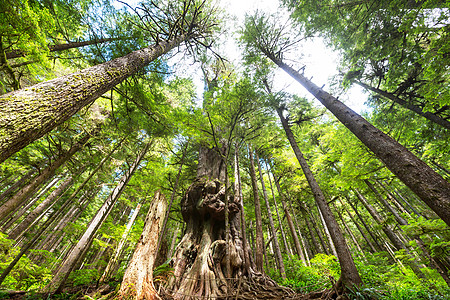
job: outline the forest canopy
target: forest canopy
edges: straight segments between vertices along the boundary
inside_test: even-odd
[[[448,299],[450,295],[450,159],[450,1],[429,0],[356,1],[348,0],[255,2],[249,11],[243,3],[208,0],[121,1],[117,0],[0,0],[0,299]],[[322,83],[310,75],[330,71],[313,69],[304,54],[310,50],[336,56],[334,75]],[[309,45],[321,45],[326,48],[304,50]]]

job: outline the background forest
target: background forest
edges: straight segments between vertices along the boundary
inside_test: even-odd
[[[244,22],[236,21],[224,3],[206,0],[144,1],[137,3],[112,0],[0,0],[0,299],[191,299],[213,299],[232,296],[236,299],[313,299],[450,299],[450,162],[449,158],[450,116],[450,0],[366,0],[280,1],[278,12],[258,10],[246,14]],[[319,37],[338,54],[338,71],[328,83],[314,81],[302,59],[302,44]],[[364,109],[360,116],[340,101],[354,85],[366,91],[357,101]],[[226,52],[231,39],[240,47],[239,59]],[[286,75],[296,81],[295,86],[284,86]],[[197,192],[204,196],[197,203],[193,198]]]

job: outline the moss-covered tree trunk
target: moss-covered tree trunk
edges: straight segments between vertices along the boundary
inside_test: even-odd
[[[184,41],[189,36],[182,34],[169,41],[163,41],[144,49],[138,50],[119,58],[80,71],[0,96],[0,163],[19,150],[40,137],[68,119],[82,108],[91,103],[125,79]]]
[[[145,221],[144,229],[134,253],[125,273],[118,295],[118,299],[131,300],[148,300],[161,299],[156,292],[153,282],[153,269],[157,255],[158,245],[158,239],[162,228],[168,205],[166,200],[159,190],[157,191],[148,211]]]

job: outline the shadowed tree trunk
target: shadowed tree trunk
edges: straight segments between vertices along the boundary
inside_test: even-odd
[[[348,107],[336,98],[317,86],[304,76],[270,53],[266,55],[276,64],[293,78],[301,84],[313,95],[366,146],[407,186],[427,204],[446,224],[450,226],[450,183],[443,178],[431,168],[412,153],[392,138],[384,133]]]
[[[33,168],[30,170],[23,176],[18,180],[16,181],[11,185],[4,191],[0,194],[0,203],[6,198],[8,197],[24,184],[38,171],[36,168]]]
[[[153,269],[157,254],[158,246],[158,239],[161,239],[160,234],[162,228],[168,205],[166,200],[159,190],[157,191],[146,216],[144,228],[131,260],[124,275],[118,295],[118,299],[152,300],[157,299],[161,299],[158,295],[153,284]]]
[[[344,286],[349,287],[355,285],[361,285],[362,281],[357,270],[354,262],[344,238],[337,222],[333,215],[331,210],[320,188],[305,159],[296,142],[293,134],[287,121],[284,117],[280,108],[277,108],[277,112],[288,139],[306,178],[325,222],[333,243],[336,249],[337,257],[338,257],[341,269],[341,275],[340,280]]]

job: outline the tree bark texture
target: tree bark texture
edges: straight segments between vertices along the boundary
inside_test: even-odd
[[[165,198],[160,191],[157,191],[146,216],[144,228],[131,260],[124,275],[118,295],[118,299],[150,300],[161,299],[156,292],[153,282],[153,271],[158,249],[158,239],[161,238],[160,235],[167,209],[168,204]]]
[[[24,185],[38,170],[35,168],[33,168],[30,170],[23,176],[18,180],[16,181],[11,185],[4,191],[0,194],[0,203],[3,202],[4,199],[8,197],[18,189]]]
[[[225,274],[230,273],[234,279],[244,274],[244,250],[240,236],[239,217],[240,205],[234,201],[234,197],[229,194],[229,218],[231,227],[230,234],[230,254],[231,269],[227,273],[226,266],[225,208],[225,184],[219,177],[225,180],[223,156],[215,148],[211,149],[202,146],[199,154],[199,164],[197,170],[197,179],[191,184],[181,202],[181,212],[186,225],[186,229],[171,261],[174,268],[174,275],[170,280],[167,286],[167,291],[176,299],[189,299],[196,297],[213,298],[222,296],[230,292],[227,281],[232,278],[226,278]],[[210,168],[217,168],[211,171]]]
[[[144,49],[138,50],[119,58],[83,70],[0,96],[0,163],[16,152],[67,120],[82,108],[91,103],[128,77],[160,56],[177,46],[186,39],[187,35],[181,35],[169,41],[163,41]]]
[[[325,106],[331,112],[387,166],[396,176],[418,196],[450,227],[450,183],[443,178],[431,168],[412,153],[392,138],[375,127],[366,120],[333,96],[317,86],[304,76],[280,60],[274,57],[269,57],[271,60],[301,84]]]
[[[133,174],[138,167],[142,159],[145,155],[148,149],[150,144],[147,144],[138,156],[130,168],[122,177],[117,185],[105,201],[92,220],[84,233],[70,253],[63,262],[50,283],[44,288],[44,292],[49,293],[53,293],[61,290],[67,278],[80,258],[85,254],[97,231],[109,214],[131,178]]]
[[[343,235],[339,228],[339,226],[318,184],[296,142],[293,134],[287,121],[283,116],[281,109],[277,108],[277,112],[288,139],[308,182],[326,225],[335,247],[340,264],[341,272],[341,277],[342,283],[346,286],[361,285],[362,281],[357,270]]]
[[[87,141],[91,138],[91,134],[86,134],[67,151],[63,153],[49,165],[36,177],[28,184],[20,190],[12,197],[5,203],[0,207],[0,220],[4,218],[15,209],[30,197],[41,184],[48,179],[54,175],[58,168],[62,165],[78,151],[82,148]]]

